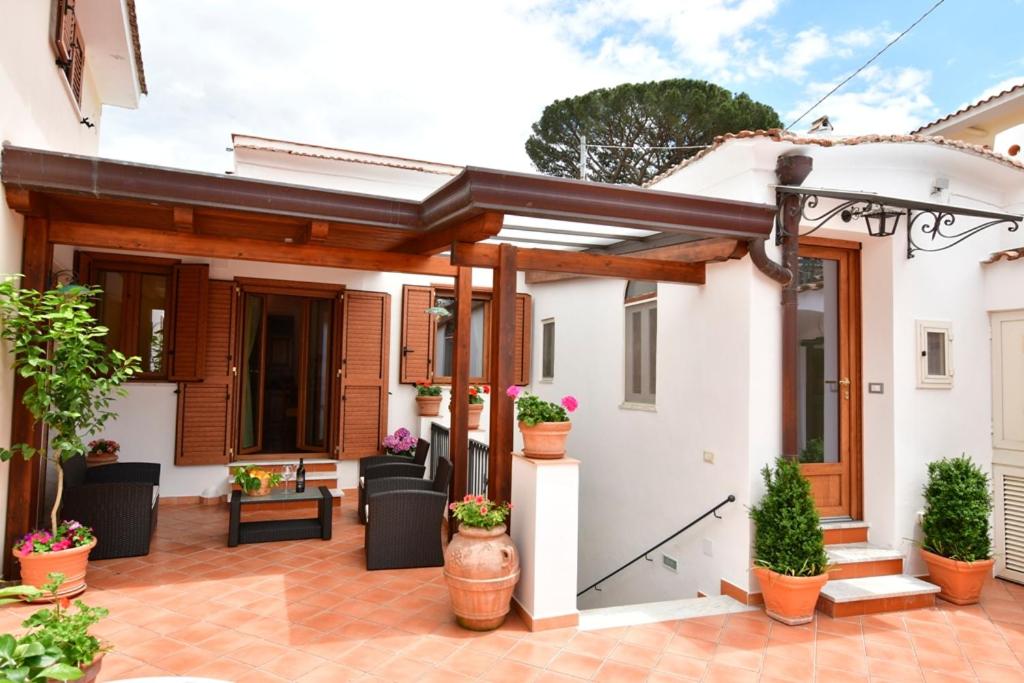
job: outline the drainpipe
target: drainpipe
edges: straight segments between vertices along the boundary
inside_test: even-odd
[[[798,459],[797,408],[799,401],[797,378],[798,356],[798,277],[799,265],[798,250],[801,207],[800,197],[794,195],[778,195],[777,199],[779,215],[778,223],[782,230],[782,267],[788,270],[791,275],[782,290],[782,412],[782,455],[793,460]],[[794,155],[778,157],[776,173],[780,184],[793,186],[802,184],[813,168],[813,159],[807,156]]]
[[[748,252],[754,265],[769,278],[784,286],[788,285],[793,276],[792,272],[783,265],[772,260],[766,253],[765,239],[761,238],[748,241]]]

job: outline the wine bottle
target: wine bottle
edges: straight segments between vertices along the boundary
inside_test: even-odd
[[[296,493],[302,493],[305,491],[306,483],[306,473],[303,460],[301,457],[296,474]]]

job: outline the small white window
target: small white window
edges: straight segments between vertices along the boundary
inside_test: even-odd
[[[652,282],[632,281],[627,284],[625,296],[625,386],[624,399],[626,404],[641,404],[652,406],[656,403],[657,348],[657,284]]]
[[[541,381],[549,381],[554,379],[555,347],[555,321],[551,319],[542,320],[542,365]]]
[[[953,339],[951,322],[938,321],[917,321],[918,388],[951,388],[953,384],[952,344]]]

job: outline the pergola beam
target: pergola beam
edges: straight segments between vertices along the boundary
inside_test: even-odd
[[[503,222],[503,214],[494,212],[486,212],[461,223],[428,230],[407,239],[398,245],[393,251],[414,254],[437,254],[448,249],[453,242],[476,242],[496,236],[501,231]]]
[[[706,272],[704,264],[595,254],[583,252],[568,252],[539,249],[520,249],[517,254],[516,265],[519,270],[536,271],[628,279],[645,280],[691,284],[705,284]],[[474,267],[495,268],[499,261],[499,245],[454,243],[451,249],[452,265]]]
[[[167,231],[64,221],[55,221],[50,224],[49,242],[82,247],[167,253],[180,255],[376,271],[418,274],[453,277],[457,270],[444,258],[408,254],[334,247],[322,244],[293,244],[246,238],[210,236]]]

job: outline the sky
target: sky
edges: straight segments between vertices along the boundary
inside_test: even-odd
[[[705,79],[773,106],[787,124],[934,4],[933,0],[434,0],[337,0],[136,0],[148,92],[137,110],[105,109],[100,155],[145,163],[216,172],[230,170],[232,132],[457,164],[532,171],[524,146],[532,124],[551,101],[622,83],[678,78]],[[1020,40],[1024,0],[948,0],[878,60],[792,129],[799,132],[820,115],[828,114],[837,134],[902,133],[1024,79],[1024,41]]]

